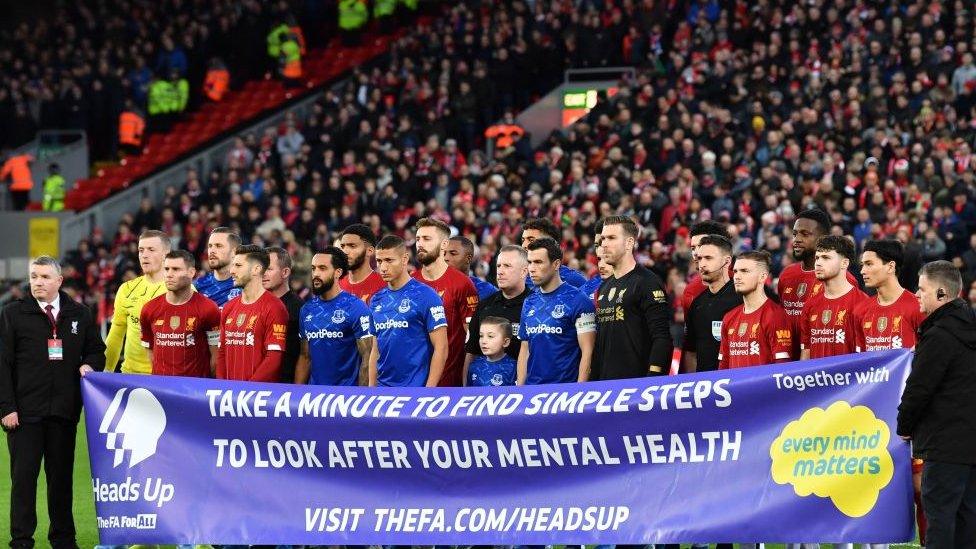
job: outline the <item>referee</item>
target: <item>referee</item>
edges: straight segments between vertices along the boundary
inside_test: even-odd
[[[742,304],[742,298],[736,292],[732,281],[727,271],[732,261],[732,245],[726,238],[716,235],[706,235],[701,238],[695,250],[698,270],[705,288],[703,292],[694,298],[685,314],[685,334],[681,367],[680,371],[684,373],[714,371],[718,369],[723,317],[731,310]]]
[[[663,283],[657,275],[636,263],[634,253],[638,232],[636,224],[627,216],[611,216],[604,218],[602,234],[603,261],[613,269],[613,276],[602,282],[597,294],[597,340],[594,355],[594,370],[591,379],[598,380],[633,378],[668,374],[673,350],[669,321],[671,313]]]

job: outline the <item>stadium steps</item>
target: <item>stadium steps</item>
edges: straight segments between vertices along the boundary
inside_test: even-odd
[[[127,156],[117,165],[100,168],[91,178],[78,180],[66,194],[65,208],[77,211],[85,209],[113,194],[154,173],[204,145],[242,126],[248,125],[261,114],[281,108],[289,102],[334,79],[349,70],[384,53],[402,31],[392,35],[366,37],[363,45],[355,48],[345,48],[335,39],[325,48],[310,51],[303,61],[304,87],[286,89],[279,80],[248,81],[240,90],[230,91],[220,103],[204,103],[196,112],[188,113],[165,134],[150,134],[140,156]]]

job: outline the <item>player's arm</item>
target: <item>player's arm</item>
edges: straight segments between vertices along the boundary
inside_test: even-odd
[[[443,325],[428,333],[430,341],[433,346],[433,352],[430,364],[429,373],[426,385],[428,387],[437,387],[445,367],[448,351],[448,339],[446,325]]]
[[[280,382],[280,370],[286,346],[286,341],[288,318],[288,312],[284,305],[279,302],[280,307],[274,307],[269,313],[270,318],[266,319],[264,339],[265,345],[265,352],[264,357],[258,365],[249,380],[255,382]]]
[[[90,313],[86,310],[84,313],[84,319],[83,321],[88,328],[85,337],[82,366],[87,365],[95,371],[103,371],[105,367],[105,346],[100,335],[99,330],[95,329],[96,325]]]
[[[771,352],[773,363],[784,363],[793,361],[793,343],[795,335],[793,333],[792,324],[784,311],[781,311],[772,318],[771,324],[766,330],[766,335],[768,342],[768,346]]]
[[[378,378],[378,360],[379,356],[378,341],[373,345],[369,357],[369,366],[368,385],[371,387],[376,387]]]
[[[141,339],[140,343],[145,350],[150,367],[154,369],[153,354],[153,347],[154,335],[153,331],[152,320],[149,315],[148,307],[144,306],[140,314]]]
[[[479,303],[479,299],[477,290],[472,281],[465,275],[465,285],[462,291],[462,296],[458,303],[459,311],[458,319],[463,319],[463,325],[466,333],[469,333],[469,326],[477,310]]]
[[[220,340],[221,314],[220,309],[207,298],[206,302],[210,305],[205,312],[206,318],[206,322],[204,328],[210,355],[210,376],[215,378],[217,369],[217,363],[219,354]]]
[[[729,337],[726,333],[721,333],[719,345],[718,364],[718,369],[720,370],[729,369],[730,365],[730,358]],[[723,317],[722,326],[723,332],[725,331],[725,327],[729,325],[728,320],[728,313]]]
[[[670,331],[671,306],[669,306],[664,288],[656,283],[650,284],[641,284],[640,289],[640,305],[645,323],[646,333],[652,344],[648,360],[648,375],[664,375],[669,373],[673,347]]]
[[[865,312],[864,308],[865,304],[862,302],[855,305],[851,319],[852,323],[855,348],[855,352],[862,352],[867,348],[866,341],[866,335],[864,331],[863,318]]]
[[[530,352],[528,341],[522,340],[517,362],[517,374],[516,385],[524,385],[527,377],[527,364]]]
[[[105,371],[110,372],[114,372],[122,352],[122,348],[124,341],[127,323],[127,318],[124,310],[122,306],[123,298],[123,292],[128,290],[128,286],[124,284],[119,289],[115,298],[113,315],[109,332],[105,340]]]
[[[226,342],[225,333],[227,310],[223,309],[220,314],[219,330],[218,335],[218,345],[217,360],[215,376],[218,379],[227,379],[226,356]]]
[[[898,408],[897,423],[897,434],[904,437],[912,436],[918,423],[928,410],[936,390],[943,384],[949,361],[942,350],[953,348],[952,335],[941,329],[928,331],[927,337],[916,345],[916,351],[909,376]]]
[[[582,353],[579,367],[578,378],[577,382],[584,382],[588,381],[591,373],[593,353],[595,345],[596,335],[594,330],[589,332],[577,333],[577,339]]]
[[[294,382],[296,384],[307,384],[310,376],[310,365],[309,346],[308,341],[303,339],[300,343],[300,349],[298,358],[296,362]]]
[[[800,340],[800,360],[808,360],[810,357],[810,329],[809,314],[810,310],[805,304],[801,311],[799,326],[800,326],[800,332],[799,336]]]
[[[357,349],[361,358],[358,380],[358,386],[367,386],[370,382],[370,371],[371,359],[375,341],[375,337],[371,335],[367,335],[357,340]]]
[[[470,365],[474,358],[474,355],[466,352],[465,357],[463,364],[462,375],[462,386],[467,386],[468,373]]]

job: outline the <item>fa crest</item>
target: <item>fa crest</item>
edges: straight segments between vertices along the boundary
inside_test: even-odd
[[[801,298],[806,294],[807,287],[807,283],[801,283],[796,287],[796,292],[798,297]]]
[[[746,332],[748,328],[748,324],[743,322],[744,323],[740,323],[738,330],[738,336],[741,337],[745,336]]]
[[[171,329],[175,330],[180,327],[181,321],[181,320],[179,316],[171,316],[169,320],[169,325]]]
[[[877,327],[879,332],[884,332],[888,325],[888,321],[887,317],[881,317],[877,319]]]
[[[824,325],[829,324],[830,321],[832,317],[832,311],[829,309],[822,311],[821,317],[821,321]]]

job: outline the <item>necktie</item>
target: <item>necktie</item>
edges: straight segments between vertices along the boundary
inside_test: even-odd
[[[52,328],[52,332],[56,338],[56,321],[55,317],[53,313],[53,305],[49,304],[45,307],[46,313]]]

